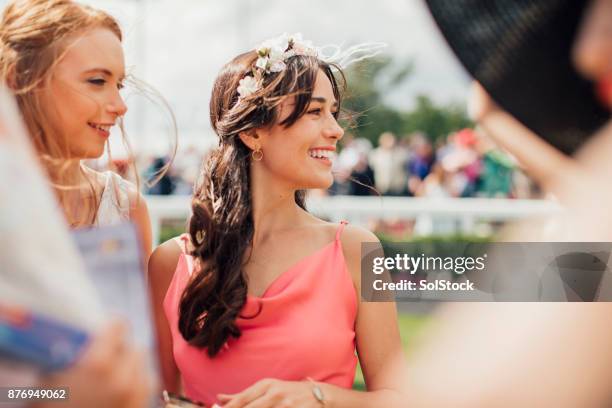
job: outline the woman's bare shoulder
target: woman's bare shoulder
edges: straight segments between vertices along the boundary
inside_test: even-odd
[[[374,233],[367,229],[357,225],[347,224],[344,229],[340,237],[345,261],[348,269],[353,279],[358,295],[361,293],[361,276],[362,248],[362,243],[372,243],[372,248],[368,249],[368,252],[375,251],[382,254],[382,247],[378,238]]]
[[[371,243],[380,243],[379,238],[371,231],[363,227],[356,225],[350,224],[346,224],[343,231],[340,236],[343,246],[346,250],[351,251],[360,250],[361,244],[366,242]]]
[[[167,288],[171,281],[182,251],[177,238],[172,238],[158,246],[151,255],[148,264],[148,276],[152,286],[159,286]]]

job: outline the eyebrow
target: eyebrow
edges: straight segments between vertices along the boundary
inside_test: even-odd
[[[327,101],[327,99],[323,97],[311,97],[311,101],[323,103],[326,103]],[[336,100],[335,99],[332,105],[333,107],[337,107],[338,105],[338,101]]]
[[[109,70],[105,68],[93,68],[86,71],[84,72],[87,73],[100,72],[108,76],[112,77],[113,75],[112,71]],[[124,80],[125,78],[125,74],[119,77],[120,80]]]

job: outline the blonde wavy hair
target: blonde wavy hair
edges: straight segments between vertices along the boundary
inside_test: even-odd
[[[48,83],[54,68],[66,53],[71,41],[91,30],[100,28],[109,29],[122,42],[123,36],[117,20],[106,12],[68,0],[12,0],[5,8],[0,19],[0,78],[15,94],[20,111],[34,146],[52,183],[69,223],[72,227],[90,225],[95,222],[99,201],[94,182],[81,166],[78,180],[66,175],[66,169],[80,159],[70,155],[68,143],[64,136],[54,130],[43,106],[39,90]],[[126,137],[122,118],[117,119],[124,143],[132,157]],[[91,199],[79,200],[69,199],[69,193],[75,191],[83,197]],[[85,190],[78,181],[86,179],[88,186]],[[138,173],[134,172],[139,186]],[[146,86],[138,81],[132,80],[139,85]],[[112,160],[109,153],[109,168]],[[170,113],[174,124],[174,116]]]

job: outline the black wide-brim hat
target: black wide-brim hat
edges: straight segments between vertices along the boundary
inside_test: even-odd
[[[467,70],[487,91],[495,102],[540,136],[566,153],[572,153],[610,118],[610,112],[597,98],[594,84],[581,77],[573,65],[571,57],[572,47],[583,15],[589,2],[573,0],[425,0],[436,22],[453,51]]]

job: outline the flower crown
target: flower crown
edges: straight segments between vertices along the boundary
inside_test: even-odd
[[[387,44],[378,42],[367,42],[357,44],[345,49],[337,45],[328,45],[321,47],[315,47],[311,41],[303,40],[300,33],[289,35],[285,33],[275,38],[268,39],[255,48],[258,58],[250,73],[240,80],[237,89],[239,96],[238,102],[252,94],[262,89],[265,75],[282,71],[286,69],[286,61],[294,56],[313,56],[332,65],[332,68],[337,67],[343,69],[356,62],[376,56]]]
[[[290,58],[297,55],[310,56],[318,57],[318,50],[314,47],[310,41],[303,40],[301,34],[297,33],[290,35],[284,33],[278,37],[266,40],[260,45],[256,49],[258,57],[252,70],[251,75],[247,75],[239,81],[239,85],[237,89],[239,95],[239,99],[243,99],[261,89],[263,84],[263,79],[266,74],[280,72],[286,69],[286,61]]]

